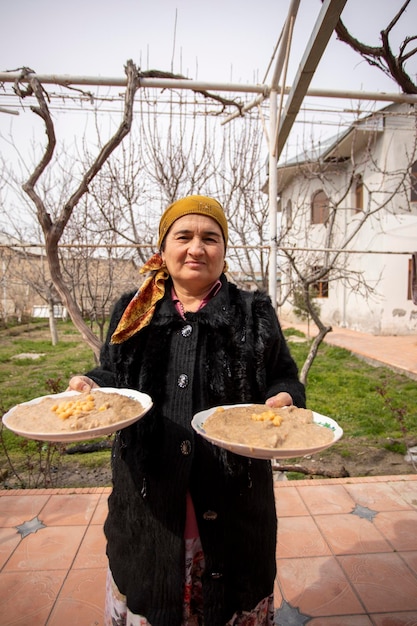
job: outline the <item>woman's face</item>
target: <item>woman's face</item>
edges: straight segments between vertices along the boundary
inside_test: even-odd
[[[173,280],[174,284],[181,285],[184,289],[193,290],[203,290],[210,287],[219,277],[223,271],[225,254],[225,245],[220,227],[216,221],[210,217],[198,214],[190,214],[176,220],[173,224],[165,237],[162,257]]]

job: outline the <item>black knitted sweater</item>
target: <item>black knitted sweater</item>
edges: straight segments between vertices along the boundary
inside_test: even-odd
[[[127,596],[127,605],[132,612],[145,616],[152,626],[181,626],[184,585],[184,531],[187,489],[192,494],[206,565],[203,578],[204,622],[206,626],[224,626],[236,611],[251,611],[262,598],[272,594],[275,575],[276,519],[271,466],[268,461],[251,459],[219,449],[193,432],[190,423],[194,412],[218,405],[264,401],[281,390],[289,392],[297,406],[305,406],[305,393],[269,298],[261,292],[251,294],[239,290],[222,276],[222,289],[201,311],[187,314],[185,322],[178,314],[170,297],[170,286],[158,305],[150,325],[123,343],[111,346],[109,339],[133,294],[124,295],[115,307],[106,341],[101,352],[100,366],[87,374],[101,386],[128,387],[150,394],[154,403],[150,413],[116,435],[112,453],[113,485],[105,528],[110,569],[120,591]]]

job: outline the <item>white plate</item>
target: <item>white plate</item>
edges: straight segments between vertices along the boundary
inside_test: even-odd
[[[333,440],[325,445],[300,449],[270,448],[255,448],[243,444],[226,441],[210,437],[206,432],[204,428],[204,424],[206,420],[218,407],[214,407],[194,414],[191,424],[195,431],[207,440],[220,447],[240,455],[260,459],[275,459],[295,458],[310,455],[321,451],[331,446],[339,440],[343,436],[343,431],[336,421],[331,418],[313,412],[313,421],[321,426],[329,428],[333,431]],[[242,404],[238,405],[224,405],[225,409],[241,406],[250,406],[247,404]]]
[[[116,393],[130,398],[137,401],[140,405],[137,416],[105,426],[91,429],[75,431],[63,431],[39,433],[27,431],[21,428],[16,429],[9,421],[14,411],[17,407],[12,408],[3,416],[2,421],[5,426],[16,434],[29,439],[34,439],[40,441],[69,442],[84,441],[111,434],[132,424],[142,417],[149,411],[153,404],[152,399],[147,394],[130,389],[107,388],[101,387],[92,389],[92,392],[99,391],[106,393]],[[17,406],[23,407],[37,404],[47,397],[51,398],[62,399],[73,397],[80,394],[76,391],[64,391],[66,392],[39,397],[27,402],[23,403]]]

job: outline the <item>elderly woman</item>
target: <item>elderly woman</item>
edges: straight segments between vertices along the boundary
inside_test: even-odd
[[[124,295],[115,306],[106,341],[102,349],[100,367],[70,380],[70,387],[83,391],[95,386],[130,387],[151,395],[154,405],[142,419],[116,434],[112,455],[113,485],[105,528],[109,566],[105,624],[167,626],[265,626],[273,624],[273,588],[275,575],[276,519],[271,462],[248,458],[220,449],[194,433],[191,424],[193,413],[216,405],[243,403],[265,403],[271,406],[305,405],[304,390],[269,298],[261,292],[247,293],[228,282],[224,273],[228,226],[222,207],[214,198],[192,195],[171,204],[160,219],[158,244],[160,251],[141,269],[152,272],[138,292]]]

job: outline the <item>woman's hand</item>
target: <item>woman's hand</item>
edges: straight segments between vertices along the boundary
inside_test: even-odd
[[[67,390],[73,390],[81,392],[89,392],[92,388],[96,388],[99,386],[95,382],[86,376],[78,375],[71,378],[68,386]]]
[[[286,392],[281,392],[271,397],[266,400],[265,404],[271,407],[279,408],[280,407],[289,406],[293,405],[293,401],[291,395]]]

